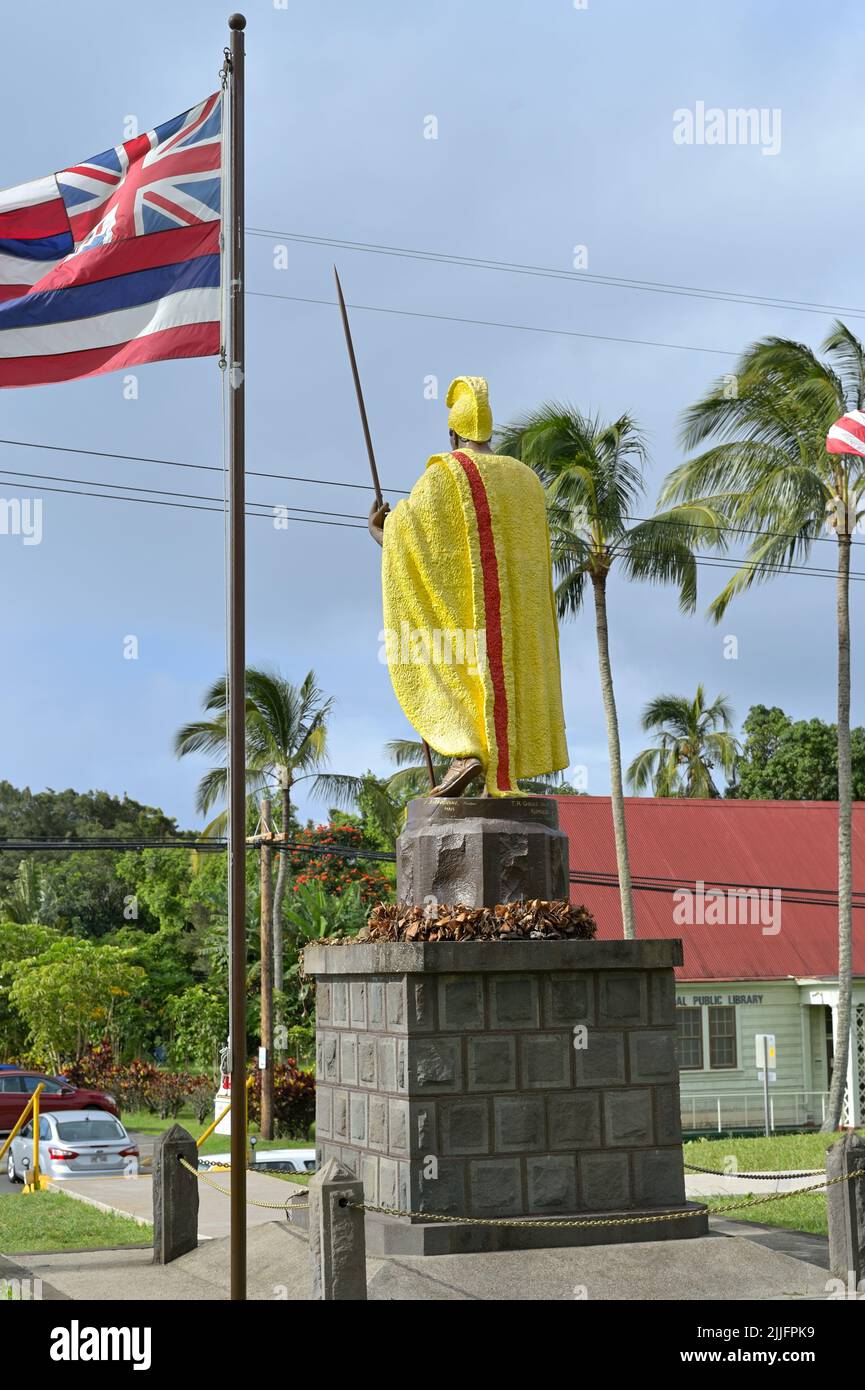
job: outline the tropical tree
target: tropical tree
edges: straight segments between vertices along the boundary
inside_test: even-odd
[[[654,797],[715,798],[721,794],[712,774],[718,767],[729,781],[734,774],[739,746],[732,732],[733,712],[725,696],[720,695],[708,706],[703,686],[699,684],[694,698],[669,694],[660,695],[646,705],[642,715],[642,729],[656,735],[655,745],[645,749],[634,758],[626,773],[629,788],[639,794],[651,785]]]
[[[677,506],[653,518],[636,517],[644,491],[644,470],[648,460],[646,441],[632,418],[627,414],[610,423],[583,415],[571,405],[552,402],[503,430],[497,440],[498,451],[520,458],[537,472],[547,491],[553,565],[558,582],[555,594],[559,618],[571,617],[581,612],[589,581],[593,595],[601,687],[607,727],[612,807],[624,937],[636,936],[625,820],[619,731],[609,647],[607,604],[607,580],[614,567],[626,578],[678,585],[680,609],[691,613],[696,603],[696,567],[693,549],[711,535],[715,517],[707,507]]]
[[[818,718],[794,721],[780,707],[751,706],[742,726],[742,749],[736,765],[734,782],[727,788],[726,796],[745,799],[838,801],[837,727]],[[853,800],[865,800],[865,727],[851,729]]]
[[[9,1001],[29,1030],[29,1041],[35,1052],[47,1058],[53,1070],[59,1071],[64,1057],[79,1060],[87,1045],[110,1035],[115,1051],[119,1051],[120,1034],[129,1002],[142,993],[146,984],[145,970],[132,963],[133,951],[69,938],[53,941],[40,954],[17,961],[10,969]]]
[[[317,775],[326,760],[327,720],[333,705],[333,698],[325,697],[316,685],[314,672],[310,671],[298,687],[276,672],[257,668],[246,668],[246,771],[247,791],[250,798],[265,796],[274,783],[278,790],[283,838],[289,837],[292,814],[292,788],[305,777]],[[197,752],[218,755],[221,761],[205,773],[198,786],[197,808],[203,815],[226,797],[228,780],[227,755],[228,737],[226,680],[222,676],[211,686],[204,698],[205,718],[182,727],[175,737],[175,753],[180,757]],[[281,852],[273,898],[273,920],[274,990],[283,991],[283,905],[290,878],[290,857],[287,851]],[[227,812],[223,811],[207,828],[206,833],[221,833],[225,828]]]
[[[697,502],[723,514],[726,524],[746,540],[745,557],[708,611],[719,622],[734,596],[806,559],[817,541],[834,537],[837,544],[836,622],[837,626],[838,870],[838,1037],[825,1130],[837,1130],[841,1119],[849,1056],[851,1012],[852,776],[851,768],[849,587],[852,532],[865,513],[865,468],[859,454],[828,454],[825,447],[828,430],[842,414],[865,407],[865,348],[844,324],[837,320],[823,345],[824,361],[806,344],[776,337],[762,339],[747,347],[733,373],[715,383],[684,415],[681,439],[686,450],[702,450],[670,473],[662,492],[661,503]]]

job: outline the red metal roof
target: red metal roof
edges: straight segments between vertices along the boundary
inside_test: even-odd
[[[638,936],[682,938],[685,964],[676,972],[683,981],[837,977],[837,808],[834,803],[817,802],[625,798],[625,810]],[[584,903],[597,919],[599,937],[613,939],[622,933],[613,829],[609,797],[557,797],[561,827],[569,836],[572,901]],[[778,891],[780,931],[767,935],[760,923],[691,924],[674,921],[676,888],[694,888],[699,880],[710,890],[737,886]],[[865,977],[865,803],[855,803],[853,817],[853,972]],[[773,899],[766,895],[767,918]]]

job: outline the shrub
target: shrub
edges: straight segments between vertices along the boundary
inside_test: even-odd
[[[274,1068],[274,1124],[276,1137],[307,1139],[315,1117],[315,1084],[312,1072],[300,1070],[290,1057],[286,1063],[277,1063]],[[254,1067],[250,1067],[250,1072],[257,1078],[249,1093],[249,1119],[259,1122],[260,1118],[260,1072]]]

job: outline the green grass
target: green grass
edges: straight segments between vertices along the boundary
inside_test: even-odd
[[[203,1123],[199,1122],[191,1110],[185,1109],[175,1118],[164,1119],[147,1111],[123,1111],[122,1120],[128,1131],[141,1134],[158,1135],[175,1123],[179,1124],[197,1139],[211,1123],[210,1119]],[[256,1148],[259,1152],[272,1149],[312,1148],[314,1141],[296,1138],[289,1139],[261,1140],[258,1124],[250,1124],[250,1134],[257,1138]],[[200,1149],[201,1154],[226,1152],[230,1146],[230,1136],[213,1134]]]
[[[684,1161],[697,1166],[723,1172],[733,1156],[740,1171],[798,1171],[825,1167],[825,1150],[840,1137],[836,1134],[807,1132],[766,1137],[694,1140],[683,1145]],[[730,1212],[731,1219],[754,1222],[770,1226],[829,1236],[825,1193],[794,1194],[749,1208]],[[728,1197],[712,1196],[705,1199],[710,1210],[722,1212],[748,1200],[747,1196],[732,1195]],[[755,1194],[760,1196],[763,1184],[758,1180],[754,1182]],[[812,1180],[818,1183],[819,1175]]]
[[[730,1211],[730,1220],[753,1222],[769,1226],[816,1234],[828,1237],[828,1225],[826,1199],[823,1193],[794,1194],[744,1210]],[[710,1211],[724,1214],[727,1209],[749,1199],[742,1196],[725,1198],[714,1196],[705,1199]]]
[[[88,1248],[113,1248],[123,1245],[150,1246],[153,1239],[152,1227],[142,1225],[130,1218],[109,1213],[55,1191],[44,1191],[24,1196],[19,1192],[0,1198],[0,1249],[5,1255],[20,1252],[52,1252]]]
[[[730,1156],[734,1157],[738,1168],[744,1171],[795,1171],[825,1166],[825,1150],[841,1136],[810,1131],[803,1133],[744,1138],[704,1139],[690,1141],[683,1146],[685,1162],[722,1172]]]

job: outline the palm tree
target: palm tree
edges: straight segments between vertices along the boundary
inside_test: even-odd
[[[691,451],[713,438],[716,442],[672,471],[663,489],[662,501],[697,500],[725,514],[728,524],[748,539],[745,559],[708,610],[718,622],[735,596],[806,558],[828,524],[837,545],[836,621],[837,625],[837,717],[839,813],[838,860],[838,993],[836,1057],[824,1130],[840,1126],[849,1057],[851,1010],[852,779],[850,729],[850,655],[849,588],[851,533],[864,514],[865,468],[856,454],[828,455],[825,445],[827,431],[840,415],[865,407],[865,349],[845,325],[837,320],[823,345],[824,361],[807,345],[776,337],[764,338],[745,349],[733,377],[720,380],[684,415],[682,444]]]
[[[246,668],[247,793],[253,799],[266,794],[273,783],[279,792],[282,834],[285,839],[289,837],[292,811],[291,793],[294,785],[305,777],[319,776],[326,757],[326,724],[334,702],[317,688],[312,670],[297,687],[275,672],[256,668]],[[227,694],[225,677],[220,677],[204,696],[204,712],[212,717],[194,721],[179,730],[174,740],[177,756],[204,752],[220,757],[220,762],[203,775],[197,791],[197,809],[204,815],[227,793]],[[273,988],[280,994],[284,980],[282,909],[291,874],[290,855],[286,847],[281,853],[273,899]],[[207,826],[205,833],[216,834],[224,828],[227,815],[224,811]]]
[[[601,684],[607,727],[612,805],[624,937],[636,936],[624,811],[620,741],[609,649],[607,609],[607,580],[615,564],[627,578],[678,584],[680,609],[693,612],[696,601],[696,567],[693,549],[712,533],[713,514],[705,507],[682,506],[650,519],[634,517],[644,491],[643,471],[648,458],[645,440],[633,419],[625,414],[610,424],[583,415],[572,406],[552,402],[499,433],[497,450],[521,459],[535,470],[547,489],[553,564],[558,583],[555,594],[560,619],[579,614],[585,597],[587,578],[592,585]]]
[[[646,705],[642,717],[642,728],[657,735],[656,745],[645,749],[634,758],[626,773],[629,788],[638,794],[651,785],[655,797],[675,797],[714,798],[720,795],[711,771],[718,766],[728,779],[733,776],[739,747],[732,733],[732,710],[725,696],[719,694],[711,705],[707,705],[703,686],[699,683],[694,700],[671,694],[660,695]]]

